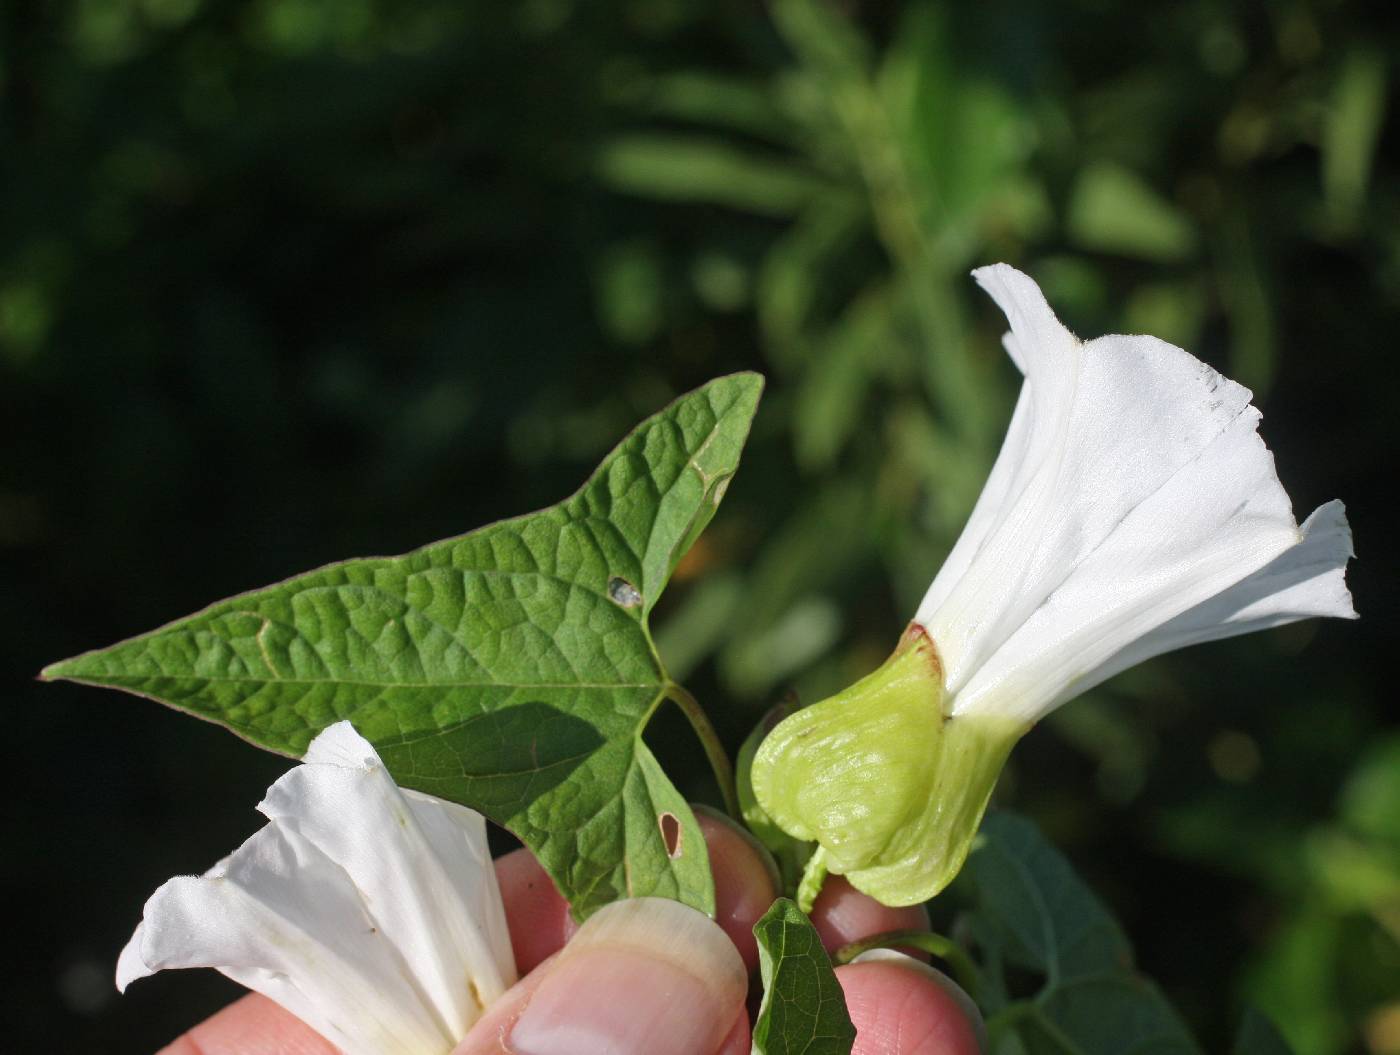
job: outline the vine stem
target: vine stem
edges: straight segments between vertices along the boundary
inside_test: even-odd
[[[733,765],[716,731],[704,709],[695,697],[683,686],[674,682],[669,682],[665,696],[679,707],[690,723],[701,743],[721,791],[726,812],[737,821],[741,816],[735,783]]]
[[[833,956],[833,962],[839,965],[849,963],[862,953],[876,948],[911,947],[932,954],[947,963],[958,983],[975,1001],[980,984],[980,972],[966,951],[950,938],[934,932],[911,930],[900,930],[881,933],[860,941],[848,944],[838,949]]]
[[[986,1021],[986,1027],[994,1049],[1001,1039],[1022,1022],[1033,1023],[1044,1039],[1050,1040],[1063,1055],[1086,1055],[1085,1049],[1054,1022],[1045,1015],[1038,1001],[1033,999],[1011,1003]]]

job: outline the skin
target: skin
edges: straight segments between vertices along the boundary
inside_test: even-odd
[[[945,990],[918,972],[887,961],[846,965],[836,969],[857,1034],[853,1055],[974,1055],[979,1051],[972,1025]],[[500,1042],[548,970],[540,970],[577,929],[562,898],[529,852],[520,849],[495,861],[521,981],[496,1003],[458,1047],[455,1055],[503,1052]],[[265,997],[253,994],[239,1000],[187,1032],[159,1055],[338,1055],[336,1048]],[[716,887],[716,920],[738,949],[750,973],[756,969],[758,957],[750,929],[777,894],[768,867],[748,835],[722,819],[705,813],[699,819],[707,841]],[[814,907],[812,919],[828,950],[875,933],[897,929],[928,928],[923,909],[890,909],[855,891],[839,877],[831,877]],[[743,1007],[734,1008],[734,1025],[714,1055],[745,1055],[750,1049],[749,1020]],[[637,993],[599,993],[597,1000],[638,999]]]

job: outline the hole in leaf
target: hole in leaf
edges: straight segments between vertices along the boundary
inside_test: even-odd
[[[638,606],[642,600],[642,596],[633,584],[620,577],[612,577],[608,584],[608,592],[611,599],[621,607],[630,608]]]
[[[667,851],[668,857],[674,860],[680,857],[682,853],[682,833],[678,818],[669,811],[660,815],[658,819],[661,835]]]

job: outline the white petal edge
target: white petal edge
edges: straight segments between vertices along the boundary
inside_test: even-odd
[[[1096,674],[1094,685],[1157,655],[1198,644],[1264,630],[1315,617],[1358,619],[1345,579],[1346,564],[1354,555],[1350,528],[1342,501],[1334,500],[1316,509],[1300,527],[1301,541],[1252,574],[1221,593],[1181,613],[1110,658]]]

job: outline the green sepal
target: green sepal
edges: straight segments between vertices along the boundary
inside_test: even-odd
[[[736,757],[736,789],[741,815],[748,829],[772,855],[779,869],[784,890],[789,893],[796,889],[806,863],[815,848],[815,843],[795,839],[777,825],[758,802],[752,786],[752,766],[759,746],[776,725],[794,711],[794,704],[783,702],[770,709],[742,744]]]
[[[833,697],[797,712],[776,726],[758,750],[752,768],[753,790],[762,809],[792,838],[819,842],[827,871],[845,875],[854,887],[891,906],[918,904],[942,890],[961,868],[1006,758],[1026,726],[1001,717],[945,714],[942,673],[935,647],[920,627],[912,626],[893,655],[875,672]]]

